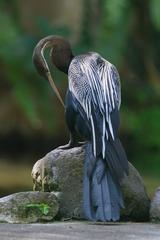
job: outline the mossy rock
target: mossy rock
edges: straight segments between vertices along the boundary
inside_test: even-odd
[[[53,193],[43,192],[19,192],[21,193],[17,193],[1,198],[0,201],[0,221],[12,223],[32,223],[46,221],[52,221],[57,214],[59,209],[59,206],[57,198]]]
[[[84,151],[83,147],[79,147],[66,150],[61,150],[57,148],[49,153],[43,158],[36,162],[33,168],[32,172],[32,176],[35,190],[44,190],[58,192],[57,195],[59,199],[60,205],[60,213],[61,217],[66,218],[84,218],[83,211],[82,203],[83,175]],[[141,221],[145,221],[149,220],[149,215],[150,201],[147,194],[143,181],[138,171],[134,168],[132,164],[129,164],[129,175],[124,178],[121,184],[126,208],[121,212],[121,220]]]

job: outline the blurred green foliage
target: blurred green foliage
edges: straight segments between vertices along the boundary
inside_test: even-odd
[[[160,17],[159,13],[160,3],[158,0],[152,0],[148,3],[150,4],[149,6],[151,17],[151,21],[152,19],[153,24],[159,32],[160,28]]]
[[[39,119],[43,119],[44,122],[47,127],[44,129],[48,132],[54,129],[54,116],[50,117],[52,112],[56,111],[54,108],[53,101],[47,92],[51,92],[50,87],[47,82],[39,80],[40,78],[37,74],[33,66],[32,61],[32,53],[35,46],[39,39],[54,32],[54,34],[61,35],[67,35],[68,33],[67,29],[62,27],[63,28],[51,27],[45,19],[41,18],[37,18],[37,28],[39,33],[38,36],[34,35],[28,34],[24,31],[20,23],[17,19],[17,14],[16,18],[8,12],[4,11],[6,6],[5,0],[1,3],[0,14],[0,19],[2,23],[3,21],[3,26],[0,30],[0,45],[2,46],[0,49],[0,58],[2,65],[3,76],[4,74],[12,89],[11,93],[15,98],[23,113],[27,119],[30,123],[30,127],[34,129],[38,129],[42,127],[39,124]],[[15,11],[17,2],[13,0],[14,9]],[[62,75],[57,73],[55,79]]]
[[[125,0],[103,0],[97,1],[97,5],[94,5],[95,1],[84,1],[84,8],[83,19],[81,29],[81,36],[73,47],[75,54],[91,50],[98,51],[106,58],[116,65],[120,73],[122,84],[121,134],[124,142],[128,150],[131,160],[139,159],[139,155],[144,156],[149,154],[159,160],[160,148],[160,112],[159,108],[160,98],[160,67],[159,63],[160,47],[160,17],[159,13],[160,1],[156,0],[141,0],[143,1],[133,0],[129,1]],[[59,27],[51,25],[45,18],[35,18],[37,30],[34,34],[25,32],[20,20],[17,8],[17,1],[1,1],[0,6],[0,20],[3,25],[0,29],[0,51],[1,73],[11,86],[11,92],[21,109],[30,126],[33,130],[45,132],[47,134],[54,136],[58,135],[57,123],[59,122],[58,107],[54,102],[52,96],[52,92],[49,85],[38,76],[33,67],[31,58],[34,47],[38,40],[47,35],[54,34],[62,35],[67,38],[71,36],[72,30],[65,27]],[[61,91],[64,96],[67,85],[65,81],[57,81],[59,79],[66,79],[65,76],[57,71],[54,71],[54,76]],[[10,5],[10,11],[6,10],[9,3]],[[94,12],[94,8],[99,9]],[[146,161],[144,157],[142,162]]]
[[[160,50],[160,13],[159,15],[160,4],[160,0],[88,0],[83,2],[84,5],[80,29],[81,33],[77,40],[72,44],[75,55],[89,51],[97,51],[105,58],[115,64],[121,76],[122,92],[121,123],[121,130],[120,128],[121,139],[127,152],[128,158],[140,171],[151,195],[155,192],[155,187],[159,185],[160,173],[160,81],[160,66],[159,62]],[[35,16],[34,23],[36,27],[34,31],[27,31],[22,23],[21,14],[21,10],[18,6],[20,1],[16,0],[0,0],[0,20],[1,24],[0,33],[0,93],[2,97],[0,104],[0,118],[2,113],[6,114],[0,121],[0,136],[4,137],[4,132],[13,131],[13,139],[15,139],[14,128],[27,138],[29,131],[30,137],[38,136],[40,142],[44,139],[53,139],[53,148],[59,140],[63,142],[67,132],[64,123],[64,113],[48,83],[43,80],[36,72],[32,63],[32,53],[35,46],[38,41],[45,36],[53,34],[64,36],[65,38],[72,39],[73,32],[71,28],[61,25],[55,25],[45,18]],[[50,64],[51,70],[57,85],[64,98],[67,87],[67,77],[58,71]],[[15,175],[8,183],[8,188],[11,188],[17,175],[16,184],[20,182],[17,173],[17,169],[17,165],[13,164],[14,168],[9,175]],[[27,185],[30,170],[21,168],[18,172],[27,177],[21,179],[20,184],[24,180]],[[2,178],[1,185],[7,185],[8,173],[6,179],[4,173],[9,171],[9,165],[4,170],[2,166],[1,172]],[[49,52],[46,52],[47,61],[50,63]],[[37,11],[40,6],[41,0],[37,5]],[[44,212],[49,211],[43,205]],[[38,149],[39,152],[42,146],[43,142]],[[7,111],[12,112],[7,116]],[[19,146],[16,151],[19,152]],[[14,125],[12,124],[14,117]]]

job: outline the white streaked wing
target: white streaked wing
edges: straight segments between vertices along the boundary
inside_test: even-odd
[[[110,63],[98,55],[93,53],[94,54],[82,55],[78,56],[73,59],[70,65],[69,70],[68,76],[69,80],[69,89],[83,108],[92,127],[93,147],[94,154],[96,157],[96,143],[95,124],[93,120],[93,117],[91,113],[91,103],[96,111],[98,110],[101,114],[103,122],[102,136],[102,154],[105,158],[106,142],[108,140],[109,132],[114,141],[114,133],[111,120],[110,113],[114,110],[116,105],[120,109],[121,98],[121,94],[120,83],[119,75],[115,67]],[[97,58],[100,58],[101,62],[97,65]],[[107,124],[108,126],[108,131],[107,128]]]

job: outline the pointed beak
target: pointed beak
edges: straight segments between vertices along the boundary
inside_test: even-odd
[[[57,88],[51,75],[50,72],[46,72],[46,76],[51,86],[57,97],[61,103],[64,108],[65,108],[65,106],[60,94]]]

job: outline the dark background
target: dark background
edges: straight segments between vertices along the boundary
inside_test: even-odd
[[[42,38],[48,35],[55,34],[62,35],[71,42],[75,54],[83,53],[87,51],[96,51],[116,66],[121,76],[122,90],[121,125],[120,136],[127,153],[129,159],[138,169],[145,181],[149,194],[152,195],[155,189],[160,183],[160,85],[160,66],[159,62],[160,50],[160,1],[156,0],[86,0],[11,0],[0,0],[0,20],[1,24],[0,31],[0,196],[22,190],[32,189],[32,184],[30,174],[33,164],[41,157],[54,148],[67,142],[69,135],[65,124],[64,111],[47,82],[38,76],[32,64],[32,53],[35,45]],[[67,77],[51,66],[53,76],[64,99],[67,86]]]

